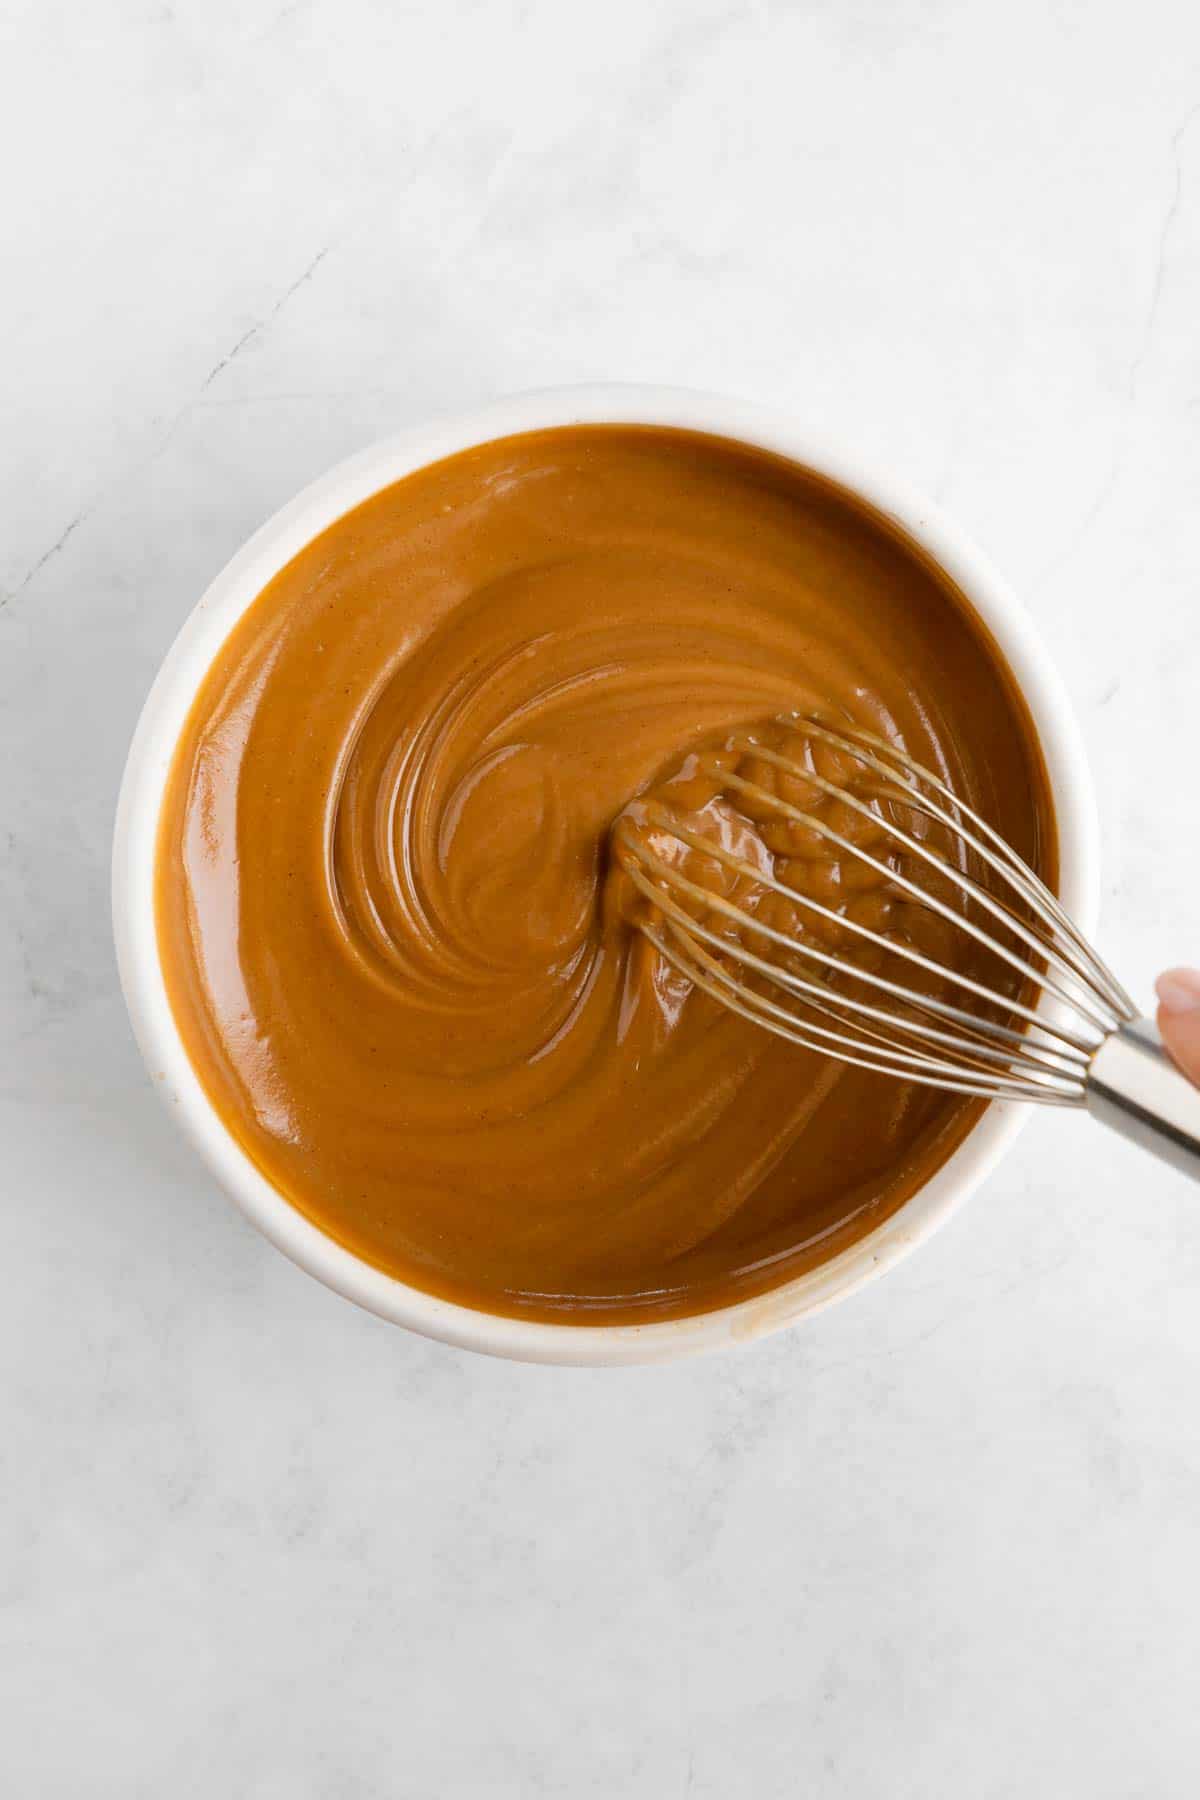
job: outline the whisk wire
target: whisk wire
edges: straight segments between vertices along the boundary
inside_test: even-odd
[[[1016,1058],[1057,1074],[1081,1078],[1089,1060],[1083,1052],[1072,1053],[1032,1041],[1028,1034],[992,1021],[972,1020],[970,1015],[931,996],[918,996],[894,983],[856,971],[889,994],[926,1011],[961,1022],[953,1033],[896,1014],[850,995],[834,995],[829,988],[769,962],[742,946],[738,951],[739,962],[833,1017],[836,1007],[886,1027],[961,1050],[964,1036],[969,1034],[977,1057],[1009,1068]],[[695,920],[637,870],[630,873],[643,895],[655,901],[678,937],[697,950],[696,939],[727,955],[731,942]],[[790,940],[746,915],[745,922],[763,935],[785,944]],[[813,955],[841,970],[852,967],[816,950]],[[1007,1049],[984,1041],[982,1026],[1007,1045]],[[694,897],[704,892],[690,882],[685,885]],[[860,1024],[859,1029],[870,1035],[868,1026]]]
[[[878,780],[855,791],[804,763],[741,733],[725,745],[861,817],[888,842],[887,861],[825,818],[733,768],[720,765],[720,782],[730,804],[750,818],[774,818],[803,829],[877,878],[876,885],[942,920],[1006,971],[999,985],[978,976],[977,964],[959,968],[810,895],[691,823],[661,801],[644,804],[640,832],[624,819],[614,842],[626,873],[652,911],[642,930],[665,962],[728,1008],[788,1041],[866,1068],[964,1094],[1075,1106],[1083,1104],[1092,1057],[1118,1025],[1137,1016],[1129,997],[1053,896],[997,832],[941,780],[901,750],[872,734],[790,717],[779,723],[847,755]],[[749,888],[749,905],[690,878],[686,862],[660,853],[672,841],[716,863]],[[772,892],[801,910],[798,917],[834,930],[830,948],[801,928],[789,933],[755,915],[756,896]],[[950,835],[949,856],[898,822],[896,808],[918,815]],[[846,940],[885,954],[892,972],[865,966],[835,951]],[[930,871],[949,898],[923,884],[916,868]],[[997,880],[1027,916],[984,882]],[[891,976],[900,966],[913,970],[914,986]],[[767,959],[770,949],[786,953],[789,967]],[[931,994],[915,979],[918,971],[941,990]],[[814,966],[812,978],[794,968],[797,957]],[[983,867],[981,880],[969,871],[972,857]],[[895,868],[896,850],[911,861]],[[963,1000],[943,998],[947,985]]]
[[[964,838],[988,866],[1012,884],[1032,908],[1049,915],[1054,927],[1067,939],[1121,1017],[1132,1021],[1139,1011],[1121,983],[1049,889],[995,829],[933,772],[916,762],[907,752],[874,734],[848,724],[840,733],[811,720],[804,723],[806,733],[848,752],[899,786],[905,796],[918,799],[926,810]],[[920,791],[920,783],[934,790],[954,808],[958,821],[952,820]],[[901,767],[901,773],[863,745],[870,746]],[[969,819],[972,831],[961,825],[961,818]]]
[[[671,822],[668,827],[674,836],[771,891],[800,904],[817,916],[939,979],[949,981],[989,1005],[998,1006],[1053,1035],[1086,1057],[1096,1043],[1015,998],[1003,995],[960,970],[949,968],[901,941],[890,940],[859,921],[840,914],[679,823]],[[862,969],[803,939],[780,932],[719,895],[692,882],[664,858],[626,835],[623,842],[630,855],[706,908],[718,910],[735,925],[755,932],[787,952],[803,955],[836,972],[854,977],[906,1003],[919,1003],[967,1028],[1001,1033],[1016,1046],[1025,1042],[1025,1034],[999,1025],[976,1014],[895,983],[873,971]],[[651,901],[658,902],[663,891],[652,883],[638,882],[639,888]],[[784,972],[766,965],[777,979]]]
[[[742,1017],[800,1047],[816,1050],[871,1071],[905,1078],[924,1085],[981,1098],[1036,1098],[1044,1103],[1072,1106],[1082,1104],[1082,1094],[1073,1086],[1036,1088],[1026,1080],[998,1076],[975,1080],[957,1064],[883,1048],[864,1056],[860,1042],[807,1021],[799,1028],[794,1015],[764,997],[750,994],[710,959],[687,958],[650,927],[645,934],[662,956],[695,985]]]
[[[1043,972],[1032,971],[1021,957],[977,925],[902,874],[853,843],[822,820],[795,807],[756,784],[732,774],[725,777],[727,785],[761,803],[771,802],[782,815],[815,831],[827,841],[854,856],[927,908],[955,925],[1024,977],[1033,973],[1043,987],[1066,1005],[1077,1005],[1102,1032],[1108,1028],[1109,1016],[1088,998],[1074,995]],[[952,874],[958,888],[1019,937],[1028,948],[1061,970],[1073,973],[1054,947],[1027,929],[998,901],[959,869]],[[863,802],[818,776],[806,777],[855,812],[876,822],[892,839],[940,874],[951,873],[951,866]]]

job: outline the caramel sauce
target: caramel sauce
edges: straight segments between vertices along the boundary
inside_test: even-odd
[[[945,1160],[978,1118],[982,1104],[858,1070],[783,1043],[722,1009],[667,968],[612,897],[609,828],[628,803],[680,775],[688,755],[775,714],[816,711],[888,736],[936,771],[1053,884],[1057,865],[1052,804],[1033,725],[1000,653],[953,583],[897,529],[846,491],[784,460],[701,434],[592,425],[485,444],[407,477],[337,521],[276,576],[230,634],[201,686],[176,751],[160,816],[156,926],[169,998],[190,1059],[221,1118],[257,1166],[298,1209],[358,1256],[416,1286],[480,1309],[568,1322],[636,1322],[697,1312],[772,1288],[845,1247],[895,1211]],[[887,900],[812,853],[803,878],[851,915]],[[726,821],[764,837],[771,824],[738,814],[735,796]],[[795,838],[771,853],[804,860]]]

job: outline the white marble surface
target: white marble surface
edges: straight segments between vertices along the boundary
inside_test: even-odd
[[[528,384],[617,377],[684,382],[768,398],[841,433],[943,499],[1016,582],[1061,661],[1096,766],[1106,849],[1103,938],[1132,985],[1200,949],[1195,897],[1200,878],[1200,16],[1191,0],[1008,0],[441,2],[9,0],[0,17],[0,164],[6,173],[0,319],[0,1357],[0,1790],[11,1795],[356,1800],[371,1796],[865,1797],[1191,1797],[1200,1779],[1200,1210],[1194,1193],[1080,1122],[1036,1118],[1000,1175],[924,1253],[845,1307],[736,1357],[640,1373],[509,1367],[426,1344],[357,1313],[287,1265],[222,1201],[160,1111],[132,1047],[115,981],[105,893],[113,799],[131,726],[158,659],[209,577],[260,519],[333,459],[413,418]]]

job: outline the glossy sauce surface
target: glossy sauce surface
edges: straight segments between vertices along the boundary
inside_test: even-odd
[[[257,1166],[313,1222],[372,1263],[427,1290],[488,1310],[575,1322],[631,1322],[703,1310],[774,1286],[844,1247],[894,1210],[944,1161],[978,1116],[979,1104],[850,1069],[774,1039],[678,982],[613,901],[608,843],[614,817],[697,747],[777,713],[816,710],[890,736],[940,773],[1053,882],[1055,827],[1033,727],[998,652],[947,578],[883,519],[832,485],[778,458],[695,434],[616,426],[561,429],[488,444],[421,471],[370,499],[307,546],[245,613],[203,683],[176,752],[159,824],[158,941],[172,1007],[193,1065],[220,1114]],[[815,870],[837,907],[856,899]]]

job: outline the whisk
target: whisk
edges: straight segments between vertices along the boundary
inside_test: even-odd
[[[865,730],[797,717],[779,721],[781,749],[751,733],[730,740],[717,767],[725,811],[759,823],[764,837],[791,831],[905,912],[914,927],[930,919],[947,955],[928,955],[917,929],[886,932],[870,921],[869,909],[840,906],[785,877],[796,864],[747,855],[744,842],[722,840],[703,815],[658,798],[619,820],[613,841],[617,859],[645,903],[638,923],[662,957],[691,983],[748,1020],[790,1042],[851,1064],[964,1095],[1088,1109],[1099,1120],[1200,1180],[1200,1094],[1171,1061],[1156,1031],[1042,881],[995,830],[941,780],[892,743]],[[776,924],[782,901],[789,929]]]

